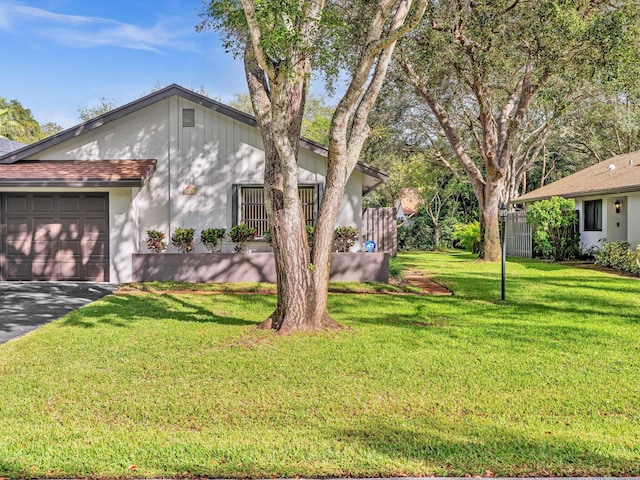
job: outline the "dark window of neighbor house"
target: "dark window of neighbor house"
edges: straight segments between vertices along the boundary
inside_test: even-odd
[[[244,223],[251,227],[255,228],[257,237],[262,237],[268,228],[267,216],[264,198],[264,188],[261,186],[248,186],[238,185],[236,199],[238,207],[234,210],[238,213],[234,219],[234,225]],[[318,185],[307,185],[305,186],[299,186],[299,195],[305,216],[305,220],[308,225],[315,225],[318,208]]]
[[[185,108],[183,109],[182,110],[182,126],[185,127],[195,127],[195,109],[191,108]]]
[[[584,231],[602,231],[602,200],[592,200],[590,201],[585,201],[583,208]]]

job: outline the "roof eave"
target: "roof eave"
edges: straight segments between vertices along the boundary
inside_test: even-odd
[[[578,192],[574,192],[566,194],[560,194],[539,196],[532,198],[518,198],[510,201],[509,204],[530,203],[537,201],[544,200],[554,197],[571,198],[582,198],[591,196],[606,195],[611,195],[636,192],[640,191],[640,185],[635,185],[613,189],[594,190]]]
[[[4,188],[15,187],[23,188],[28,187],[49,188],[53,187],[86,188],[99,188],[110,187],[108,188],[118,187],[129,188],[142,187],[145,183],[143,179],[125,180],[66,180],[36,179],[19,180],[3,179],[0,182],[0,187]]]
[[[175,84],[172,85],[110,111],[98,117],[63,131],[30,145],[0,156],[0,164],[14,163],[27,158],[48,148],[119,119],[129,114],[168,98],[174,95],[178,95],[200,105],[205,106],[228,117],[252,127],[258,127],[255,117]],[[387,174],[361,162],[357,162],[355,169],[382,182],[386,182],[388,178]],[[314,153],[327,157],[329,152],[324,146],[305,138],[301,138],[301,146]]]

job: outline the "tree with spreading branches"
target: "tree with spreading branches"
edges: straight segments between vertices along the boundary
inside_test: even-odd
[[[637,64],[636,49],[638,37],[638,3],[629,1],[571,0],[560,2],[553,0],[457,0],[444,2],[431,2],[420,26],[401,41],[399,63],[406,78],[439,125],[442,136],[447,139],[454,158],[473,187],[479,205],[482,242],[481,257],[494,262],[501,258],[498,224],[498,207],[514,198],[525,173],[539,157],[553,127],[572,104],[583,98],[593,84],[603,85],[625,71],[627,65]],[[442,159],[447,162],[452,158],[443,154]]]
[[[333,233],[347,181],[355,167],[370,130],[367,120],[382,85],[398,39],[417,25],[426,8],[427,0],[277,0],[214,0],[209,3],[201,28],[212,27],[224,34],[226,47],[244,58],[245,71],[253,107],[265,150],[265,200],[276,266],[278,296],[276,309],[261,326],[283,332],[311,330],[338,326],[328,313],[327,300]],[[313,247],[309,246],[303,213],[298,194],[298,157],[301,131],[310,79],[322,70],[331,78],[347,79],[347,86],[331,117],[326,178],[315,228]]]

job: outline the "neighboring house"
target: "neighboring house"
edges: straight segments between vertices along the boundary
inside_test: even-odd
[[[0,280],[93,280],[117,283],[132,281],[132,254],[146,253],[146,230],[157,229],[169,235],[178,227],[195,228],[197,239],[201,230],[210,227],[229,227],[242,222],[255,226],[260,236],[267,226],[262,185],[264,158],[261,136],[253,117],[176,85],[172,85],[101,116],[36,143],[0,156],[0,214],[2,221],[0,240]],[[300,192],[308,222],[314,222],[323,190],[327,165],[327,149],[302,139],[299,160]],[[384,173],[359,163],[347,183],[338,223],[362,228],[362,196],[387,178]],[[267,250],[267,242],[254,242],[253,250]],[[232,244],[226,243],[223,251],[232,252]],[[196,241],[196,251],[205,252],[204,248]]]
[[[0,137],[0,157],[8,153],[19,149],[25,146],[25,144],[17,142]]]
[[[414,217],[417,213],[420,205],[424,203],[424,199],[420,195],[417,189],[411,188],[403,191],[401,198],[397,201],[395,206],[397,211],[397,220],[409,228],[414,222]]]
[[[640,151],[614,157],[584,169],[562,179],[526,194],[513,201],[514,204],[528,203],[557,196],[574,199],[579,213],[579,225],[583,249],[596,246],[600,240],[615,241],[626,240],[634,247],[640,243]]]

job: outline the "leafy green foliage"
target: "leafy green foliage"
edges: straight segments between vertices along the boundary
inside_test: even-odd
[[[335,251],[340,252],[349,252],[351,248],[355,245],[359,238],[359,231],[355,227],[349,226],[339,226],[334,229],[333,235]]]
[[[479,253],[481,245],[481,238],[480,225],[479,221],[475,221],[463,224],[461,223],[454,225],[453,233],[453,237],[459,245],[463,247],[466,250],[470,251],[475,254]]]
[[[186,228],[178,227],[171,236],[171,243],[179,252],[184,253],[188,253],[192,251],[194,242],[195,229],[191,228]]]
[[[221,241],[226,235],[226,228],[208,228],[201,231],[200,236],[200,242],[207,248],[209,252],[219,252],[219,245]]]
[[[418,250],[427,251],[435,250],[436,246],[434,240],[433,231],[426,216],[419,216],[410,226],[400,225],[397,230],[398,244],[398,249],[402,251]]]
[[[552,198],[536,202],[528,207],[526,214],[527,223],[534,228],[533,235],[534,251],[546,258],[551,258],[557,261],[574,258],[580,254],[580,238],[578,226],[578,218],[575,208],[575,202],[571,199],[566,199],[559,197]]]
[[[229,238],[236,244],[234,247],[234,251],[240,253],[245,251],[247,243],[255,238],[256,232],[254,228],[242,223],[232,227],[228,234]]]
[[[151,229],[146,231],[147,238],[146,244],[148,249],[155,253],[160,253],[166,250],[167,246],[166,242],[164,240],[166,237],[164,233],[158,230]]]
[[[25,108],[16,100],[7,101],[5,98],[0,97],[0,137],[27,144],[33,143],[61,131],[62,127],[54,123],[48,123],[41,126],[33,117],[30,110]]]
[[[595,264],[599,266],[608,267],[634,274],[638,274],[640,269],[640,244],[634,251],[631,247],[630,243],[626,241],[618,241],[608,242],[604,241],[594,253]]]

